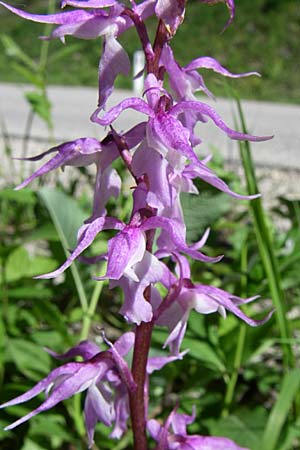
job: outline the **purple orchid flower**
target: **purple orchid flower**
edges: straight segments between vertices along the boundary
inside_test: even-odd
[[[98,162],[100,153],[105,149],[98,140],[93,138],[81,138],[73,141],[66,142],[50,149],[36,156],[24,158],[15,158],[17,159],[29,161],[38,161],[49,154],[56,152],[55,156],[51,158],[48,162],[43,165],[19,185],[14,190],[19,190],[25,187],[35,179],[46,174],[55,169],[61,167],[63,168],[68,165],[78,167],[86,166]],[[118,157],[117,148],[113,149],[109,149],[105,156],[106,156],[105,166],[107,167],[112,161]],[[103,160],[103,153],[99,159]],[[111,154],[114,157],[110,158]]]
[[[112,229],[119,230],[118,234],[108,242],[108,254],[102,256],[108,260],[107,269],[105,276],[98,279],[107,279],[118,280],[124,275],[130,278],[134,281],[138,281],[138,276],[134,273],[133,266],[142,260],[146,250],[145,232],[159,228],[163,229],[168,233],[169,239],[177,251],[184,253],[199,261],[216,263],[222,259],[222,256],[214,257],[207,256],[197,250],[195,245],[188,246],[185,241],[185,229],[177,221],[162,217],[155,216],[141,220],[139,213],[133,217],[130,224],[128,225],[117,219],[109,217],[103,217],[97,218],[93,221],[82,226],[78,232],[77,246],[66,261],[55,271],[34,278],[47,279],[54,278],[66,270],[81,253],[91,245],[98,233],[103,230]],[[170,253],[174,250],[168,249],[167,244],[161,243],[160,246]]]
[[[96,178],[94,192],[93,212],[91,217],[86,221],[90,222],[106,214],[105,206],[111,196],[118,197],[121,186],[121,180],[116,170],[110,167],[113,161],[119,157],[119,152],[110,132],[101,142],[93,138],[82,138],[61,144],[46,151],[37,156],[25,158],[15,158],[30,161],[37,161],[52,153],[57,152],[54,156],[14,189],[18,190],[24,188],[35,179],[48,173],[51,171],[60,167],[71,166],[81,167],[96,164]],[[135,147],[143,138],[145,134],[145,123],[140,123],[121,136],[126,143],[129,150]]]
[[[171,47],[167,44],[165,44],[162,51],[160,62],[167,72],[169,76],[170,86],[177,103],[183,100],[187,100],[198,101],[194,94],[196,91],[202,91],[209,97],[214,98],[213,94],[209,91],[202,76],[198,73],[197,69],[210,69],[223,76],[233,78],[239,78],[253,75],[260,76],[257,72],[246,72],[238,74],[234,74],[225,68],[216,60],[210,57],[204,57],[196,58],[184,67],[181,67],[175,59]],[[199,138],[195,136],[193,131],[196,123],[199,121],[205,122],[205,118],[201,113],[191,110],[181,114],[181,120],[185,127],[188,128],[191,134],[191,141],[194,146],[201,142]]]
[[[49,351],[53,356],[59,359],[64,359],[77,356],[83,357],[84,361],[67,363],[55,369],[45,378],[35,385],[32,389],[12,400],[0,405],[1,408],[26,402],[42,392],[46,393],[47,398],[39,407],[8,426],[6,430],[13,429],[41,412],[46,411],[62,401],[80,392],[87,390],[84,412],[90,447],[93,443],[94,428],[97,422],[101,422],[108,426],[116,422],[115,426],[124,429],[124,420],[118,423],[119,418],[117,413],[118,405],[114,404],[116,399],[120,404],[120,399],[117,394],[115,399],[112,389],[117,391],[120,385],[127,402],[127,389],[135,389],[135,384],[127,364],[123,358],[131,349],[134,343],[134,333],[126,333],[116,341],[115,345],[110,344],[110,349],[101,353],[96,345],[87,341],[81,343],[62,355],[58,355],[54,352]]]
[[[228,127],[212,107],[204,103],[196,101],[182,101],[171,107],[172,101],[168,95],[159,96],[160,84],[152,73],[147,76],[145,84],[148,103],[141,99],[137,98],[131,98],[124,100],[112,108],[100,118],[97,116],[102,108],[97,108],[95,112],[91,115],[91,120],[103,126],[109,125],[116,120],[123,111],[130,108],[143,113],[149,116],[149,120],[146,128],[146,132],[148,145],[156,150],[171,163],[176,166],[182,164],[182,158],[190,160],[190,162],[202,169],[205,170],[206,168],[197,157],[190,143],[190,133],[188,129],[184,127],[178,119],[178,115],[191,111],[209,117],[222,130],[232,139],[240,140],[263,141],[270,139],[272,136],[265,136],[259,137],[235,131]]]
[[[136,176],[140,177],[146,174],[147,178],[148,191],[145,201],[152,207],[157,209],[157,214],[179,220],[180,214],[175,214],[179,207],[177,204],[179,199],[179,193],[184,192],[198,194],[198,190],[193,183],[192,180],[198,177],[209,184],[237,199],[250,200],[258,197],[260,195],[245,196],[232,191],[226,183],[216,175],[214,171],[207,167],[207,163],[210,157],[198,162],[202,164],[190,164],[177,168],[172,167],[165,158],[153,148],[148,145],[145,139],[135,152],[132,161],[132,168]]]
[[[120,3],[114,0],[102,1],[93,0],[88,2],[82,1],[63,1],[62,6],[72,6],[84,8],[60,13],[44,15],[38,14],[32,14],[14,7],[1,1],[0,4],[15,14],[25,19],[36,22],[54,24],[59,26],[52,31],[49,39],[60,38],[64,43],[66,35],[72,35],[78,38],[85,39],[94,39],[103,35],[104,39],[102,56],[99,63],[99,92],[98,105],[101,109],[105,107],[105,103],[112,92],[115,79],[119,73],[128,75],[130,70],[130,61],[126,52],[117,40],[117,37],[129,28],[133,26],[133,23],[129,17],[123,14],[125,7]],[[154,13],[154,0],[147,0],[135,7],[134,12],[140,19],[144,19]],[[110,7],[108,12],[102,9],[108,6]]]
[[[61,8],[63,8],[66,6],[71,6],[77,8],[103,8],[113,6],[119,4],[119,2],[115,0],[66,0],[62,0],[61,3]]]
[[[113,161],[119,157],[119,151],[110,133],[100,142],[94,138],[80,138],[73,141],[66,142],[50,149],[36,156],[24,158],[17,158],[15,159],[30,161],[38,161],[52,153],[57,152],[55,156],[37,170],[34,173],[14,189],[18,190],[24,188],[35,179],[50,172],[51,171],[60,167],[71,166],[80,167],[87,166],[94,163],[104,171]],[[145,123],[140,123],[121,136],[126,142],[128,149],[135,147],[144,137],[145,133]]]
[[[175,59],[171,47],[166,43],[161,54],[160,62],[166,70],[169,76],[170,84],[171,88],[174,93],[176,101],[187,100],[197,100],[193,92],[201,91],[205,92],[210,97],[214,97],[212,95],[206,86],[203,77],[196,71],[199,69],[209,69],[223,76],[231,78],[239,78],[251,76],[253,75],[260,76],[260,74],[256,72],[247,72],[236,74],[231,72],[220,64],[216,59],[207,56],[194,59],[190,63],[183,67],[181,67]]]
[[[185,12],[185,6],[186,0],[156,0],[155,12],[157,17],[163,21],[170,35],[173,36],[175,35],[177,29],[183,21]]]
[[[141,261],[135,264],[132,268],[133,273],[135,274],[136,280],[123,275],[119,280],[111,280],[109,285],[110,289],[117,287],[121,287],[124,297],[124,302],[119,312],[128,322],[140,325],[141,322],[150,322],[153,317],[153,311],[157,305],[161,303],[161,298],[159,293],[154,284],[161,280],[164,272],[163,264],[153,255],[146,251]],[[151,286],[150,291],[150,301],[145,301],[144,292],[148,286]]]
[[[113,345],[104,336],[104,341],[110,348],[106,351],[100,351],[97,345],[90,341],[83,341],[63,354],[58,354],[50,349],[45,350],[58,360],[64,360],[80,356],[84,360],[80,362],[69,362],[51,371],[50,374],[25,393],[1,405],[0,408],[17,405],[28,401],[44,391],[47,399],[37,408],[5,428],[6,430],[10,430],[20,425],[36,415],[53,407],[60,402],[80,392],[87,390],[84,409],[85,421],[89,443],[89,448],[93,446],[95,425],[100,421],[107,426],[114,426],[110,436],[119,439],[127,429],[127,421],[129,417],[128,390],[135,390],[136,386],[124,357],[131,351],[134,345],[135,336],[133,332],[129,332],[122,335]],[[151,374],[154,370],[159,370],[165,365],[183,357],[186,351],[177,355],[153,357],[149,358],[147,365],[147,373]]]
[[[156,450],[250,450],[239,446],[230,439],[223,437],[215,437],[196,435],[188,435],[187,432],[186,427],[195,421],[195,410],[191,416],[177,413],[176,411],[172,411],[163,426],[158,421],[154,419],[149,420],[147,424],[148,431],[153,439],[158,442]],[[172,432],[168,431],[171,426]]]
[[[256,327],[265,323],[269,320],[274,311],[270,311],[264,319],[260,320],[255,320],[249,317],[240,310],[239,306],[256,300],[259,296],[255,296],[244,299],[229,293],[217,287],[195,283],[190,280],[190,267],[186,258],[182,255],[173,252],[173,257],[177,264],[176,270],[179,277],[177,281],[175,276],[165,268],[161,281],[168,290],[173,286],[178,285],[178,293],[175,299],[168,303],[161,304],[159,309],[156,312],[156,324],[167,327],[170,333],[163,347],[169,346],[172,354],[178,354],[184,337],[190,312],[192,309],[201,314],[210,314],[218,311],[222,317],[226,318],[226,311],[229,311],[252,327]],[[162,252],[158,252],[157,256],[162,258],[166,255]]]
[[[255,320],[250,318],[239,309],[239,306],[254,301],[258,296],[242,299],[227,292],[219,288],[211,286],[199,284],[195,284],[186,281],[179,295],[169,308],[160,316],[157,322],[160,325],[164,325],[168,327],[170,333],[163,347],[170,346],[172,354],[178,354],[185,333],[190,311],[193,309],[197,312],[203,314],[208,314],[218,312],[225,318],[227,310],[231,312],[249,325],[255,327],[263,324],[267,322],[273,313],[272,310],[263,320]]]

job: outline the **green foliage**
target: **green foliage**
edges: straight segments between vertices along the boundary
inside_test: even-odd
[[[46,345],[57,351],[63,351],[91,333],[94,324],[101,324],[113,338],[125,328],[117,313],[119,306],[116,293],[91,280],[92,271],[80,263],[75,264],[76,276],[70,268],[61,280],[32,280],[32,276],[59,267],[75,244],[77,231],[89,213],[79,205],[85,203],[74,198],[71,186],[69,192],[41,188],[36,195],[32,190],[14,191],[8,188],[0,191],[0,208],[3,218],[0,252],[1,259],[0,381],[4,393],[3,401],[24,392],[57,364],[42,350]],[[189,351],[183,360],[166,366],[161,372],[154,373],[150,380],[151,404],[166,416],[180,398],[181,409],[190,415],[192,404],[196,405],[198,419],[189,431],[196,433],[228,436],[251,450],[297,450],[300,436],[297,396],[299,385],[299,372],[297,368],[282,378],[282,343],[293,348],[300,344],[295,335],[300,323],[298,311],[290,321],[291,337],[284,341],[273,319],[255,330],[250,328],[230,314],[225,321],[217,315],[201,316],[193,311],[190,317],[188,329],[183,345]],[[193,203],[184,202],[184,211],[189,223],[189,240],[197,240],[210,221],[214,221],[208,246],[210,251],[226,255],[226,260],[207,269],[202,263],[194,263],[193,272],[195,281],[214,284],[239,295],[248,296],[260,293],[263,299],[244,307],[246,314],[256,318],[262,317],[271,306],[267,300],[271,293],[247,209],[247,201],[236,210],[237,201],[231,200],[204,184],[199,184],[200,196],[193,196]],[[1,449],[63,449],[72,444],[77,449],[86,449],[86,442],[83,428],[80,396],[51,411],[46,412],[19,428],[17,433],[0,433]],[[281,198],[273,214],[285,218],[290,225],[285,232],[279,232],[272,226],[272,240],[289,310],[297,308],[300,290],[298,275],[300,268],[299,248],[298,203]],[[115,448],[128,450],[132,447],[130,433],[117,443],[109,439],[109,430],[100,425],[97,429],[96,442],[100,442],[103,450]],[[31,410],[40,400],[1,411],[0,424],[4,426],[19,416]],[[152,352],[162,354],[162,346],[167,336],[166,329],[155,330]],[[106,251],[103,242],[97,240],[91,254]],[[217,158],[213,168],[224,177],[222,162]],[[229,173],[224,179],[230,184],[237,184],[237,177]],[[84,292],[85,301],[79,305],[80,291]]]

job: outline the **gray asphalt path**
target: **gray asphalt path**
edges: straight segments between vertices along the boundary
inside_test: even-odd
[[[275,135],[271,141],[253,144],[253,156],[258,165],[300,170],[300,105],[279,104],[267,102],[243,101],[243,107],[249,132],[258,135]],[[53,86],[49,88],[49,96],[53,106],[54,131],[55,139],[59,142],[85,136],[91,136],[100,138],[105,135],[105,130],[99,126],[90,122],[89,117],[96,107],[97,97],[97,90],[93,88]],[[21,140],[25,130],[28,113],[28,106],[24,98],[24,92],[31,90],[29,86],[9,84],[0,84],[0,118],[8,133],[13,139],[15,157],[21,150]],[[199,155],[207,155],[213,147],[217,148],[226,160],[233,161],[238,158],[237,142],[231,140],[209,120],[206,124],[199,124],[196,131],[203,141],[199,148]],[[41,141],[47,139],[47,130],[41,119],[35,118],[31,134],[33,155],[36,151],[43,151],[47,148],[47,144]],[[235,107],[233,103],[222,99],[215,101],[202,99],[212,105],[230,127],[234,127],[234,119]],[[116,122],[116,130],[126,130],[145,116],[131,110],[126,110]],[[129,92],[116,90],[109,101],[108,107],[133,94]]]

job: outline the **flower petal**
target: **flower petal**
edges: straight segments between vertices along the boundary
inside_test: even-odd
[[[116,439],[120,439],[124,433],[127,429],[127,421],[129,417],[129,403],[127,390],[125,386],[121,383],[116,389],[114,401],[115,415],[115,422],[113,430],[110,435],[111,438]]]
[[[174,150],[196,164],[198,163],[198,159],[191,146],[189,139],[190,135],[189,130],[182,125],[182,123],[170,114],[165,113],[156,115],[155,117],[150,119],[147,131],[148,131],[148,139],[149,145],[157,150],[164,156],[168,158],[168,153]]]
[[[67,377],[52,390],[46,400],[37,408],[5,428],[9,430],[18,426],[41,412],[48,410],[60,402],[87,388],[87,383],[88,383],[99,374],[99,364],[77,363],[72,363],[73,365],[77,364],[77,371],[70,376]],[[62,374],[65,366],[60,367]]]
[[[245,77],[253,75],[260,76],[260,74],[256,72],[247,72],[236,74],[231,72],[224,67],[215,59],[211,57],[200,57],[193,60],[187,65],[184,67],[184,71],[193,71],[197,69],[201,69],[203,68],[207,69],[211,69],[215,72],[224,76],[232,78],[238,78]]]
[[[188,351],[189,350],[185,350],[185,351],[178,354],[179,355],[160,356],[154,357],[150,357],[148,358],[147,367],[147,373],[150,374],[157,370],[160,370],[166,365],[177,360],[181,360]]]
[[[142,260],[133,268],[139,281],[136,281],[123,277],[117,283],[113,283],[112,288],[116,285],[121,286],[124,293],[124,303],[119,312],[129,321],[138,324],[142,322],[148,322],[153,318],[152,299],[151,302],[146,301],[144,294],[145,289],[151,284],[155,283],[160,280],[163,275],[163,265],[159,262],[155,256],[146,251]],[[154,288],[152,285],[151,294],[151,300],[156,294]]]
[[[172,200],[171,189],[167,173],[168,164],[165,158],[155,150],[148,146],[147,142],[143,141],[139,148],[135,151],[132,161],[132,168],[135,174],[138,178],[145,174],[147,175],[148,192],[147,201],[151,207],[158,208],[160,212],[163,208],[170,208],[172,205]]]
[[[215,172],[206,166],[200,161],[196,164],[191,164],[186,167],[184,171],[184,175],[188,178],[193,178],[198,177],[207,183],[213,186],[219,190],[235,198],[243,200],[249,200],[254,199],[260,197],[260,194],[250,195],[245,195],[239,194],[231,190],[229,186],[220,178],[215,174]]]
[[[190,256],[194,259],[205,262],[217,262],[221,260],[223,256],[213,257],[209,257],[189,246],[184,242],[181,228],[178,232],[178,223],[167,218],[161,217],[152,217],[145,220],[141,226],[141,228],[145,231],[150,229],[161,228],[165,229],[168,232],[178,251],[185,253]]]
[[[69,6],[81,8],[100,8],[109,7],[119,3],[115,0],[63,0],[61,3],[61,8],[64,8],[65,6]]]
[[[238,446],[235,442],[227,438],[223,437],[201,436],[197,435],[186,436],[187,449],[195,450],[193,449],[202,450],[250,450],[243,447]]]
[[[93,14],[89,12],[80,10],[51,14],[42,15],[38,14],[32,14],[14,7],[1,1],[0,0],[0,4],[15,14],[25,19],[30,20],[35,22],[44,23],[66,25],[86,21],[92,18]]]
[[[85,166],[95,162],[96,158],[95,156],[102,148],[98,140],[91,138],[84,138],[64,143],[45,152],[38,156],[31,158],[27,158],[30,160],[36,160],[51,152],[57,151],[58,153],[46,163],[39,168],[34,173],[14,189],[19,190],[26,186],[35,179],[59,167],[66,165]]]
[[[170,114],[175,117],[179,114],[192,109],[193,110],[198,112],[211,118],[216,125],[225,132],[231,139],[240,140],[246,140],[259,142],[269,140],[274,136],[254,136],[249,134],[245,134],[234,130],[228,127],[225,123],[213,108],[206,104],[201,102],[189,101],[182,101],[171,108]]]
[[[75,21],[61,25],[53,30],[50,35],[50,37],[41,37],[45,40],[57,38],[61,39],[63,43],[65,35],[72,35],[78,38],[87,40],[96,38],[104,35],[109,31],[111,27],[114,27],[114,18],[108,16],[104,13],[100,13],[94,14],[90,13],[90,17],[80,21]]]
[[[87,360],[93,357],[100,352],[99,346],[94,343],[94,342],[85,340],[81,342],[77,345],[73,347],[69,350],[63,354],[59,354],[50,349],[46,348],[45,349],[50,355],[59,360],[63,360],[71,358],[73,358],[76,356],[80,356],[85,360]]]
[[[100,166],[97,171],[96,178],[94,193],[93,202],[93,211],[92,216],[87,220],[90,222],[102,216],[106,215],[106,205],[108,201],[111,197],[117,198],[119,195],[121,187],[121,179],[116,170],[108,167],[101,173]]]
[[[49,386],[56,378],[68,375],[72,375],[79,367],[80,363],[68,363],[61,367],[55,369],[46,377],[39,382],[32,388],[23,394],[15,398],[0,405],[0,408],[3,408],[23,403],[28,401],[42,392],[47,390]]]
[[[223,30],[223,31],[231,24],[234,19],[235,13],[235,9],[234,0],[199,0],[203,3],[212,4],[221,3],[219,2],[225,3],[230,13],[230,17],[225,26]]]
[[[37,279],[48,279],[53,278],[57,276],[66,270],[72,263],[93,241],[97,235],[103,228],[106,220],[104,217],[99,217],[89,224],[84,226],[84,230],[81,235],[77,246],[68,259],[56,270],[52,272],[42,275],[34,277]]]
[[[97,108],[94,112],[91,117],[91,121],[99,124],[103,126],[109,125],[118,118],[121,113],[125,110],[130,108],[148,115],[153,117],[154,113],[153,111],[146,102],[138,98],[132,97],[122,101],[117,105],[113,107],[102,116],[102,118],[99,118],[98,115],[102,108]]]
[[[185,8],[185,0],[157,0],[155,11],[157,17],[163,21],[167,28],[167,29],[172,36],[175,34],[177,29],[182,22],[184,18]]]
[[[107,100],[112,92],[115,79],[119,73],[126,75],[128,75],[130,70],[130,61],[127,53],[112,34],[108,34],[105,38],[103,46],[103,50],[99,65],[99,95],[98,104],[99,108],[104,108]]]
[[[108,241],[108,260],[107,271],[104,277],[100,277],[99,279],[108,279],[106,278],[117,280],[121,278],[124,274],[135,281],[139,281],[132,269],[133,266],[142,259],[145,252],[145,245],[146,247],[145,237],[141,230],[137,227],[127,226],[113,238]]]
[[[107,426],[111,426],[115,416],[114,408],[113,407],[112,398],[109,399],[107,395],[103,396],[99,388],[94,384],[92,384],[87,391],[87,395],[85,401],[84,410],[85,424],[87,432],[89,443],[89,447],[93,446],[94,440],[94,432],[97,422],[101,422]]]

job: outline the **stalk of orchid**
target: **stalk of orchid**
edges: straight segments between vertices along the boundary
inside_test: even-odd
[[[183,358],[186,353],[180,351],[190,312],[194,308],[200,315],[218,312],[225,317],[226,309],[253,327],[267,322],[272,312],[260,321],[250,318],[238,307],[257,298],[241,299],[219,288],[193,282],[188,257],[206,263],[217,263],[222,257],[209,257],[200,251],[208,238],[208,230],[199,242],[189,246],[186,242],[186,230],[180,199],[181,192],[199,194],[192,181],[198,177],[220,190],[238,199],[251,199],[257,196],[244,196],[236,193],[207,166],[209,158],[200,161],[193,147],[201,142],[194,130],[196,123],[211,120],[232,139],[258,141],[269,140],[270,136],[259,137],[241,133],[228,127],[214,109],[196,98],[195,91],[210,94],[198,70],[202,68],[210,69],[224,76],[235,78],[258,74],[254,72],[233,74],[211,57],[199,57],[182,68],[174,58],[170,42],[184,18],[185,0],[145,0],[138,4],[132,1],[128,7],[116,0],[63,0],[62,7],[68,7],[68,11],[47,15],[37,15],[20,10],[1,1],[1,5],[20,17],[33,21],[58,25],[46,39],[59,38],[64,42],[66,34],[87,40],[103,37],[103,50],[99,65],[99,83],[98,104],[90,119],[102,127],[109,126],[110,130],[101,142],[93,138],[80,138],[57,146],[37,156],[26,159],[38,161],[48,154],[55,154],[15,189],[21,189],[36,178],[64,165],[85,166],[95,163],[96,175],[92,213],[79,230],[76,247],[60,268],[36,278],[53,278],[64,272],[77,257],[91,264],[103,259],[107,261],[106,275],[94,278],[100,281],[108,279],[110,288],[120,287],[125,298],[120,313],[134,330],[124,334],[113,344],[103,337],[109,349],[101,352],[95,343],[85,340],[62,355],[48,350],[53,357],[62,360],[80,356],[82,361],[68,362],[55,369],[30,390],[16,398],[1,405],[5,407],[25,402],[44,391],[47,399],[38,407],[6,428],[11,429],[79,392],[87,390],[84,411],[89,447],[93,446],[95,425],[99,422],[112,427],[111,438],[119,439],[127,430],[127,423],[130,418],[134,441],[134,450],[148,450],[150,437],[157,442],[156,450],[243,450],[228,438],[188,435],[186,427],[195,420],[195,412],[190,416],[178,413],[176,407],[169,415],[164,424],[148,417],[148,379],[151,373],[169,363]],[[105,105],[113,90],[114,82],[119,73],[128,74],[130,70],[129,57],[116,38],[131,27],[135,27],[145,55],[145,71],[144,99],[130,97],[105,112]],[[117,158],[121,159],[134,180],[133,207],[128,223],[107,215],[106,205],[111,196],[119,197],[122,179],[112,165]],[[162,357],[148,357],[152,331],[156,325],[168,327],[169,335],[163,347],[169,347],[169,354]],[[128,107],[146,115],[148,119],[125,132],[118,132],[112,124]],[[108,241],[107,252],[91,259],[82,255],[99,233],[108,229],[117,230],[117,234]],[[156,35],[152,45],[144,20],[155,15],[158,22]],[[230,18],[226,26],[232,22],[235,13],[233,0],[220,0],[229,8]],[[162,299],[156,283],[163,284],[168,294]],[[133,348],[133,356],[130,368],[124,358]],[[171,93],[163,86],[168,76]],[[202,0],[203,3],[217,3],[217,0]]]

